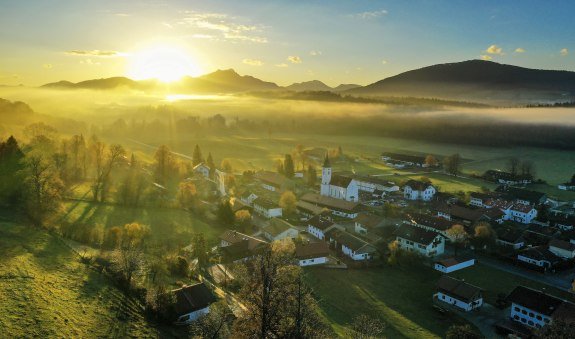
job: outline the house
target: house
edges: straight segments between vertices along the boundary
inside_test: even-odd
[[[246,191],[240,195],[240,200],[244,203],[251,206],[252,205],[254,200],[258,198],[258,196],[252,192],[250,191]]]
[[[285,177],[281,174],[269,171],[261,171],[256,174],[256,178],[260,181],[261,187],[267,190],[275,192],[279,192],[284,191],[288,189],[292,186],[291,182]]]
[[[219,193],[223,196],[227,195],[227,189],[228,183],[231,177],[230,174],[227,173],[216,168],[215,173],[215,181],[216,181]]]
[[[303,216],[307,218],[310,218],[316,215],[318,215],[325,211],[325,208],[316,205],[305,201],[299,200],[298,200],[296,204],[296,210]]]
[[[376,228],[383,226],[385,222],[385,218],[369,213],[360,213],[354,220],[354,232],[361,234],[366,234]]]
[[[432,257],[443,254],[445,246],[445,238],[436,232],[426,230],[421,228],[406,224],[402,224],[396,232],[396,238],[399,248],[407,251],[411,251],[427,257]]]
[[[315,193],[307,193],[300,198],[300,200],[316,205],[316,206],[329,209],[333,215],[341,216],[347,218],[352,219],[356,217],[361,208],[360,204],[356,202],[352,202],[348,201],[325,196]]]
[[[327,263],[330,252],[328,243],[323,241],[318,242],[309,242],[297,243],[295,246],[295,255],[298,260],[299,266],[304,266],[319,265]]]
[[[411,200],[417,200],[430,201],[433,197],[435,195],[436,191],[435,187],[431,183],[410,179],[404,186],[404,198]]]
[[[512,185],[528,184],[532,183],[533,179],[533,175],[527,175],[513,174],[508,172],[497,170],[489,170],[484,173],[483,178],[488,181],[499,183],[499,184]]]
[[[454,306],[466,312],[480,308],[483,304],[483,298],[482,291],[480,288],[465,282],[465,281],[456,279],[446,275],[444,275],[437,281],[437,291],[434,297],[437,300]]]
[[[359,191],[357,182],[352,177],[334,174],[332,174],[332,168],[328,156],[326,155],[322,168],[322,173],[320,193],[323,196],[354,202],[359,201]]]
[[[507,299],[511,304],[511,311],[510,315],[511,319],[533,328],[541,328],[550,323],[555,319],[559,319],[567,315],[569,311],[573,311],[573,304],[541,291],[522,286],[518,286],[508,295]]]
[[[558,189],[563,190],[571,191],[575,190],[575,182],[571,181],[573,182],[568,182],[557,185]]]
[[[331,229],[338,227],[332,220],[320,214],[313,217],[307,221],[307,225],[308,225],[307,229],[308,233],[321,240],[325,240],[325,233]]]
[[[428,167],[425,161],[425,157],[405,154],[396,153],[388,152],[383,152],[381,155],[381,160],[388,166],[398,168],[402,168],[414,166],[421,167]]]
[[[250,242],[248,248],[255,248],[267,243],[262,240],[242,233],[232,230],[228,230],[219,236],[220,242],[220,247],[222,248],[246,241]]]
[[[438,204],[435,208],[437,215],[438,216],[454,222],[460,222],[465,224],[470,225],[482,220],[489,220],[490,218],[486,216],[487,210],[485,209],[473,208],[456,204]]]
[[[194,167],[193,168],[193,172],[198,174],[204,177],[205,178],[209,178],[210,176],[210,172],[211,170],[209,166],[202,162]]]
[[[549,244],[549,251],[555,255],[562,258],[567,259],[575,259],[575,244],[570,242],[558,239],[552,239]]]
[[[174,310],[176,315],[178,316],[176,324],[189,324],[195,321],[201,316],[209,313],[210,309],[210,305],[217,300],[207,286],[203,283],[196,283],[198,284],[186,286],[172,291],[170,292],[174,294],[175,300]]]
[[[334,243],[335,247],[341,250],[342,253],[355,261],[362,261],[372,259],[377,252],[377,250],[374,246],[363,240],[345,231],[337,229],[334,229],[329,232],[326,235],[331,243]]]
[[[528,204],[536,206],[546,203],[547,198],[546,194],[541,192],[528,190],[520,188],[508,186],[501,185],[496,188],[496,192],[500,193],[504,199],[509,201],[513,201],[524,204]]]
[[[438,233],[447,238],[451,239],[447,231],[452,227],[455,223],[451,221],[444,218],[431,216],[418,213],[410,213],[405,216],[404,222],[408,223],[414,226]]]
[[[525,246],[525,241],[523,237],[523,231],[518,229],[512,228],[502,228],[497,230],[496,243],[497,244],[502,246],[506,246],[512,248],[516,250],[520,249]]]
[[[538,247],[533,247],[523,250],[517,254],[517,258],[518,262],[522,262],[540,269],[544,271],[552,267],[561,260],[545,246],[540,246]]]
[[[231,202],[231,207],[233,212],[235,213],[241,210],[245,210],[250,212],[250,214],[253,210],[253,208],[248,204],[247,204],[239,199],[233,198],[229,201]]]
[[[358,190],[362,191],[374,193],[377,191],[383,192],[383,194],[388,193],[396,192],[400,190],[399,186],[398,186],[393,182],[381,179],[381,178],[373,176],[365,176],[355,175],[354,178],[358,185]]]
[[[532,205],[528,204],[519,203],[515,203],[502,212],[505,212],[504,220],[510,220],[522,223],[527,224],[531,223],[537,216],[537,211]]]
[[[573,215],[558,213],[551,213],[547,216],[547,220],[549,223],[549,225],[554,226],[562,230],[563,231],[570,231],[574,229],[575,229],[575,216]]]
[[[271,218],[268,226],[263,229],[263,235],[267,240],[272,241],[276,241],[286,239],[293,239],[298,237],[299,231],[293,227],[290,223],[281,219],[275,218]]]
[[[490,208],[491,206],[490,202],[495,199],[499,199],[497,195],[493,193],[471,192],[470,195],[470,200],[469,205],[478,207],[483,208]]]
[[[434,268],[439,271],[445,273],[450,273],[456,271],[475,265],[475,258],[460,258],[452,257],[437,261],[434,264]]]
[[[253,207],[255,212],[266,218],[278,217],[282,217],[282,208],[275,203],[271,202],[271,201],[261,197],[257,197],[253,202]]]

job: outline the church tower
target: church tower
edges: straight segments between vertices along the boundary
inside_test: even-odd
[[[322,167],[322,172],[321,187],[320,194],[324,196],[328,196],[330,195],[329,190],[329,188],[331,180],[332,170],[330,162],[327,153]]]

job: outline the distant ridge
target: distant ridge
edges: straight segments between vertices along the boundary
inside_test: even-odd
[[[314,80],[310,81],[303,82],[297,83],[295,83],[291,85],[285,87],[285,89],[295,91],[331,91],[334,89],[333,88],[318,80]]]

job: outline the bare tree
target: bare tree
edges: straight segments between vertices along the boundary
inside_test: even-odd
[[[380,319],[371,317],[365,314],[362,314],[355,317],[352,324],[347,333],[350,338],[367,339],[376,338],[380,338],[385,328],[385,324]]]
[[[27,206],[28,214],[36,226],[42,226],[46,218],[52,213],[56,212],[59,208],[63,189],[63,185],[52,165],[44,160],[41,156],[30,156],[26,163],[26,180]]]
[[[104,152],[105,148],[104,144],[98,141],[94,145],[94,153],[96,165],[96,173],[92,189],[94,201],[99,201],[101,202],[105,201],[110,184],[110,175],[113,169],[121,160],[125,155],[125,150],[121,145],[115,144],[110,146],[107,158],[104,160]]]
[[[511,157],[508,161],[508,168],[509,172],[513,175],[517,175],[520,164],[520,160],[519,159],[515,157]]]

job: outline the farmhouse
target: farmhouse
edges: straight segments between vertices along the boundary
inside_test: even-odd
[[[328,218],[322,215],[316,215],[307,221],[308,226],[307,229],[308,233],[321,240],[325,240],[325,233],[331,229],[338,227],[335,223]]]
[[[282,217],[282,208],[277,205],[277,204],[270,201],[261,197],[257,197],[253,202],[253,207],[255,212],[261,215],[266,218],[278,217]]]
[[[544,204],[547,199],[546,194],[541,192],[528,190],[515,187],[501,185],[496,188],[496,192],[501,193],[504,199],[517,202],[523,204],[528,204],[536,206]]]
[[[297,243],[295,246],[295,255],[298,260],[299,266],[304,266],[319,265],[327,263],[330,252],[329,250],[329,246],[327,242],[319,241],[321,242],[311,242]]]
[[[347,201],[330,197],[320,195],[316,193],[307,193],[299,199],[301,200],[313,204],[319,207],[326,208],[332,211],[332,214],[343,217],[352,219],[357,217],[359,211],[361,207],[359,203]]]
[[[397,192],[401,188],[394,183],[377,177],[371,176],[365,176],[355,175],[354,178],[358,185],[358,190],[362,191],[374,193],[377,191],[381,191],[382,193],[386,193]]]
[[[406,224],[402,224],[396,232],[396,238],[399,248],[407,251],[411,251],[427,257],[433,257],[444,253],[445,241],[444,237],[435,232],[429,231],[421,228]]]
[[[557,239],[552,239],[549,244],[549,251],[555,255],[562,258],[567,259],[575,259],[575,244],[563,240]]]
[[[354,232],[361,234],[366,234],[369,232],[374,230],[375,228],[383,226],[385,222],[384,218],[370,213],[360,213],[354,220]]]
[[[523,231],[513,228],[502,228],[497,231],[496,243],[499,245],[506,246],[512,248],[516,250],[520,249],[525,246],[525,241],[523,237]]]
[[[513,174],[508,172],[496,170],[489,170],[484,173],[483,178],[488,181],[495,182],[500,184],[511,185],[530,184],[534,178],[530,175],[525,175]]]
[[[209,166],[202,162],[194,167],[193,168],[194,173],[196,173],[204,177],[205,178],[209,178],[210,176],[210,172],[211,170]]]
[[[404,186],[404,198],[411,200],[417,200],[430,201],[433,197],[435,195],[436,191],[435,187],[431,183],[415,180],[409,180]]]
[[[517,254],[517,261],[533,266],[542,270],[546,270],[552,267],[561,260],[554,254],[545,246],[541,246],[539,247],[533,247],[526,249],[522,251]]]
[[[275,218],[271,218],[268,226],[263,229],[263,235],[267,240],[272,241],[276,241],[286,239],[293,239],[298,237],[299,231],[293,227],[290,223],[281,219]]]
[[[494,193],[471,192],[470,195],[470,201],[469,203],[470,205],[482,208],[488,208],[492,207],[492,201],[498,199],[499,197]]]
[[[514,203],[507,209],[503,211],[505,214],[504,219],[519,222],[524,224],[528,224],[532,222],[536,218],[537,214],[537,210],[531,205],[527,205],[522,203]]]
[[[310,218],[323,212],[326,211],[324,208],[308,202],[300,200],[298,200],[296,204],[296,209],[299,213],[305,217]]]
[[[404,221],[414,226],[427,230],[431,231],[436,232],[449,239],[448,231],[455,223],[451,221],[444,218],[431,216],[418,213],[411,213],[406,215]]]
[[[359,238],[345,231],[336,229],[333,229],[327,233],[327,237],[329,237],[330,242],[334,243],[336,248],[339,248],[343,254],[349,257],[355,261],[359,261],[368,260],[373,258],[377,251],[374,246]]]
[[[280,192],[287,189],[290,185],[291,187],[289,180],[282,175],[281,174],[269,171],[261,171],[256,174],[256,178],[261,182],[261,187],[267,190],[275,192]]]
[[[486,210],[482,209],[468,208],[470,207],[453,204],[440,204],[436,206],[437,217],[438,216],[454,222],[457,221],[467,224],[472,224],[478,221],[483,220],[490,220],[486,215]]]
[[[566,214],[556,213],[552,213],[547,216],[547,220],[551,226],[555,226],[563,231],[569,231],[574,229],[575,227],[575,216]]]
[[[483,300],[482,291],[479,287],[469,284],[464,281],[456,279],[446,275],[444,275],[439,280],[437,284],[437,292],[434,296],[435,299],[454,306],[464,311],[470,311],[479,308],[483,305]]]
[[[541,328],[555,320],[565,316],[566,311],[573,311],[573,304],[546,293],[522,286],[518,286],[510,293],[507,299],[511,304],[511,319],[533,328]]]
[[[558,189],[563,190],[570,191],[575,190],[575,182],[572,181],[570,182],[563,183],[558,185]]]
[[[383,152],[381,155],[381,160],[385,162],[386,165],[393,167],[399,168],[403,168],[412,166],[423,167],[427,167],[425,161],[425,157],[412,155],[395,153],[389,152]]]
[[[195,321],[201,316],[209,313],[211,304],[216,301],[215,297],[204,283],[196,283],[198,284],[183,287],[172,291],[175,297],[175,303],[174,310],[178,317],[176,323],[179,324],[189,324]]]
[[[246,191],[240,195],[240,200],[244,203],[251,206],[252,205],[254,200],[258,198],[258,196],[252,192],[250,191]]]
[[[449,273],[465,268],[472,266],[476,263],[474,258],[457,258],[453,257],[434,262],[434,268],[439,271],[445,273]]]
[[[248,204],[247,204],[242,201],[238,199],[233,198],[230,202],[231,202],[231,206],[232,210],[234,213],[239,211],[241,210],[245,210],[250,212],[254,209]]]
[[[355,202],[359,201],[359,191],[357,182],[352,178],[347,176],[332,174],[332,168],[328,156],[326,155],[322,169],[322,174],[320,194],[323,196]]]

